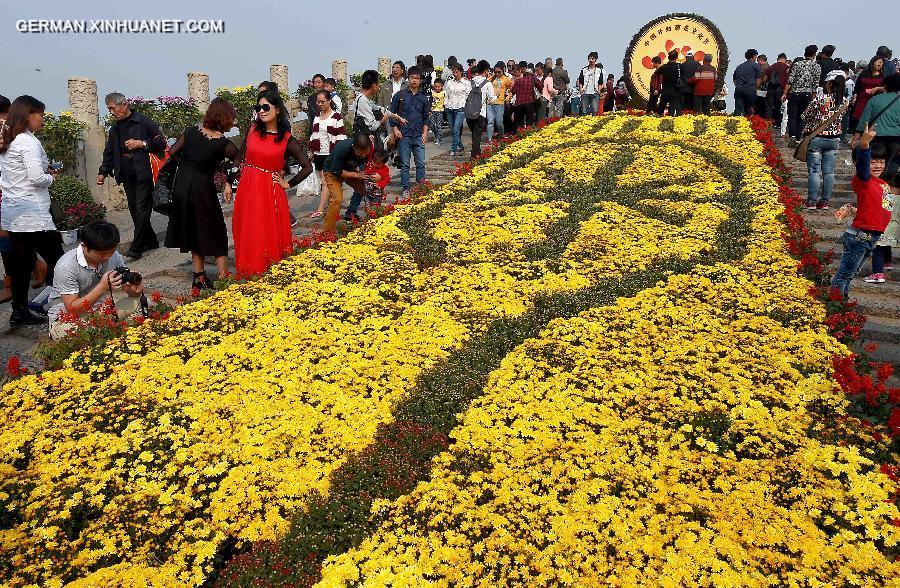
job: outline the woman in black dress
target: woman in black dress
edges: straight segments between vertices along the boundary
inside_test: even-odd
[[[179,249],[183,252],[191,252],[194,272],[192,288],[212,288],[212,282],[205,272],[204,258],[209,255],[215,257],[219,278],[227,273],[227,261],[228,243],[226,224],[213,179],[226,160],[234,161],[239,152],[238,148],[222,134],[233,128],[236,115],[235,108],[227,101],[216,97],[210,104],[206,112],[201,126],[188,127],[170,150],[170,157],[175,158],[178,165],[174,183],[173,200],[165,242],[166,247]],[[230,201],[230,192],[226,192],[226,201]]]

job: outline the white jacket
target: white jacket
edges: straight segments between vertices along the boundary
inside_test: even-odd
[[[12,141],[6,153],[0,154],[0,191],[2,191],[2,204],[0,204],[0,228],[7,231],[22,232],[52,231],[56,230],[50,212],[50,199],[49,187],[53,182],[54,177],[46,172],[49,162],[48,157],[41,143],[29,130],[20,134]]]

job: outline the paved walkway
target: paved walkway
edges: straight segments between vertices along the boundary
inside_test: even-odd
[[[161,248],[147,253],[139,260],[129,264],[129,268],[142,274],[148,290],[156,290],[173,301],[177,295],[189,295],[192,277],[191,256],[177,250]],[[9,324],[10,304],[2,304],[0,308],[0,359],[4,362],[0,369],[4,369],[7,358],[13,355],[21,357],[26,365],[34,365],[32,358],[33,347],[48,333],[46,326],[27,326],[11,328]],[[454,163],[463,160],[450,158],[448,153],[450,142],[445,128],[442,143],[439,147],[432,142],[426,145],[426,178],[434,183],[445,183],[451,179],[455,170]],[[322,225],[306,217],[318,207],[318,196],[296,196],[295,190],[288,190],[290,208],[300,221],[293,231],[298,237],[308,234]],[[119,227],[122,234],[122,245],[119,250],[125,251],[133,238],[133,226],[128,209],[110,211],[107,218]],[[399,170],[391,167],[392,179],[387,191],[388,202],[397,198],[401,191]],[[160,242],[164,242],[168,217],[154,213],[152,217],[152,223]],[[229,234],[229,249],[230,267],[233,272],[233,242],[231,232],[232,205],[223,205]],[[210,275],[215,275],[216,270],[213,259],[209,257],[207,269]],[[344,206],[349,202],[351,190],[345,187]],[[466,136],[463,142],[468,148],[471,144],[470,137]],[[71,249],[75,245],[65,245],[66,250]],[[411,175],[414,181],[414,168]]]

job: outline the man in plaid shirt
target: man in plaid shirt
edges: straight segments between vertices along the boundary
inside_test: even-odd
[[[803,128],[801,116],[812,100],[818,89],[821,75],[821,67],[815,59],[818,49],[816,45],[811,45],[806,47],[803,60],[794,61],[788,75],[788,81],[784,88],[782,101],[787,100],[788,104],[788,133],[792,143],[800,140]]]
[[[661,65],[661,58],[657,55],[652,58],[652,63],[655,70],[650,79],[650,88],[647,112],[649,114],[656,114],[659,96],[662,89],[662,77],[658,74],[658,70]]]
[[[540,91],[542,87],[541,82],[534,77],[534,75],[526,70],[527,64],[520,62],[517,69],[518,76],[514,79],[511,92],[515,100],[515,105],[513,110],[515,130],[517,131],[528,124],[534,124],[536,117],[536,105],[535,90]]]

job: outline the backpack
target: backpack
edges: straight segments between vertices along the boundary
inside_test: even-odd
[[[470,81],[472,88],[467,97],[464,109],[464,115],[467,120],[477,120],[481,115],[481,110],[484,99],[481,89],[489,82],[485,79],[481,84],[476,87],[474,81]]]

